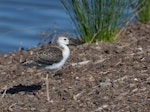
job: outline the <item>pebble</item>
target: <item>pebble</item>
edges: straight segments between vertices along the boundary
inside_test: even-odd
[[[31,108],[31,111],[35,111],[37,109],[35,108]]]
[[[134,81],[139,81],[138,78],[134,78]]]
[[[23,55],[21,55],[20,58],[19,63],[20,61],[20,63],[25,61],[25,58],[24,60]]]
[[[75,77],[76,80],[79,80],[79,77]]]

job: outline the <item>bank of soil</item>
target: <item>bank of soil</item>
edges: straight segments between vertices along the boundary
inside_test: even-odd
[[[64,68],[54,74],[35,67],[29,67],[23,66],[19,64],[27,58],[28,59],[33,52],[40,48],[34,48],[27,51],[23,50],[16,51],[12,53],[2,54],[0,56],[0,112],[150,112],[150,21],[145,24],[138,23],[133,26],[130,26],[120,42],[112,44],[104,42],[98,42],[91,44],[86,44],[75,46],[70,46],[71,51],[71,55],[65,65]],[[46,92],[45,79],[47,72],[49,75],[49,89],[51,102],[47,102]],[[43,47],[48,47],[48,45]]]

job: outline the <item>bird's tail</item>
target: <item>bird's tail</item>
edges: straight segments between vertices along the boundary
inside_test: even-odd
[[[34,65],[32,60],[28,61],[24,61],[20,63],[24,66],[30,66]]]
[[[31,66],[29,67],[33,66],[42,67],[40,66],[42,65],[38,64],[32,60],[28,60],[30,61],[25,61],[20,63],[24,66]]]

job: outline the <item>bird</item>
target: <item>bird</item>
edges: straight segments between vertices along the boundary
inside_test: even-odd
[[[56,70],[56,71],[61,69],[65,63],[68,58],[70,54],[70,50],[68,46],[69,45],[69,41],[68,37],[64,36],[59,36],[57,40],[57,46],[51,46],[46,49],[41,49],[38,51],[34,52],[32,56],[31,55],[31,60],[26,61],[21,64],[29,66],[31,65],[32,66],[42,67],[47,70]],[[46,86],[47,96],[47,100],[50,101],[49,92],[49,85],[48,78],[48,74],[47,72],[46,79]]]
[[[70,50],[67,45],[69,45],[69,39],[67,37],[63,36],[59,36],[57,40],[57,44],[59,45],[55,46],[51,46],[45,49],[41,49],[33,53],[30,60],[23,62],[23,65],[32,66],[43,67],[48,70],[60,69],[65,63],[68,58],[70,54]]]

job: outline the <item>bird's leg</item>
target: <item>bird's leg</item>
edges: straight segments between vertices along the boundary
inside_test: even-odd
[[[46,77],[46,90],[47,98],[48,102],[50,102],[49,89],[49,77],[48,79],[49,75],[47,72]]]
[[[49,74],[48,73],[50,72],[47,72],[46,75],[46,81],[45,79],[46,89],[47,101],[50,102],[52,102],[50,100],[49,87]],[[54,73],[50,75],[55,76],[55,73],[60,70],[62,69],[60,68],[56,70],[55,70],[52,72],[50,73]]]
[[[50,98],[49,89],[49,72],[46,73],[46,78],[45,82],[46,86],[46,91],[47,101],[50,102],[51,102]],[[52,72],[51,71],[51,73],[52,73]],[[54,73],[55,75],[55,72]]]

